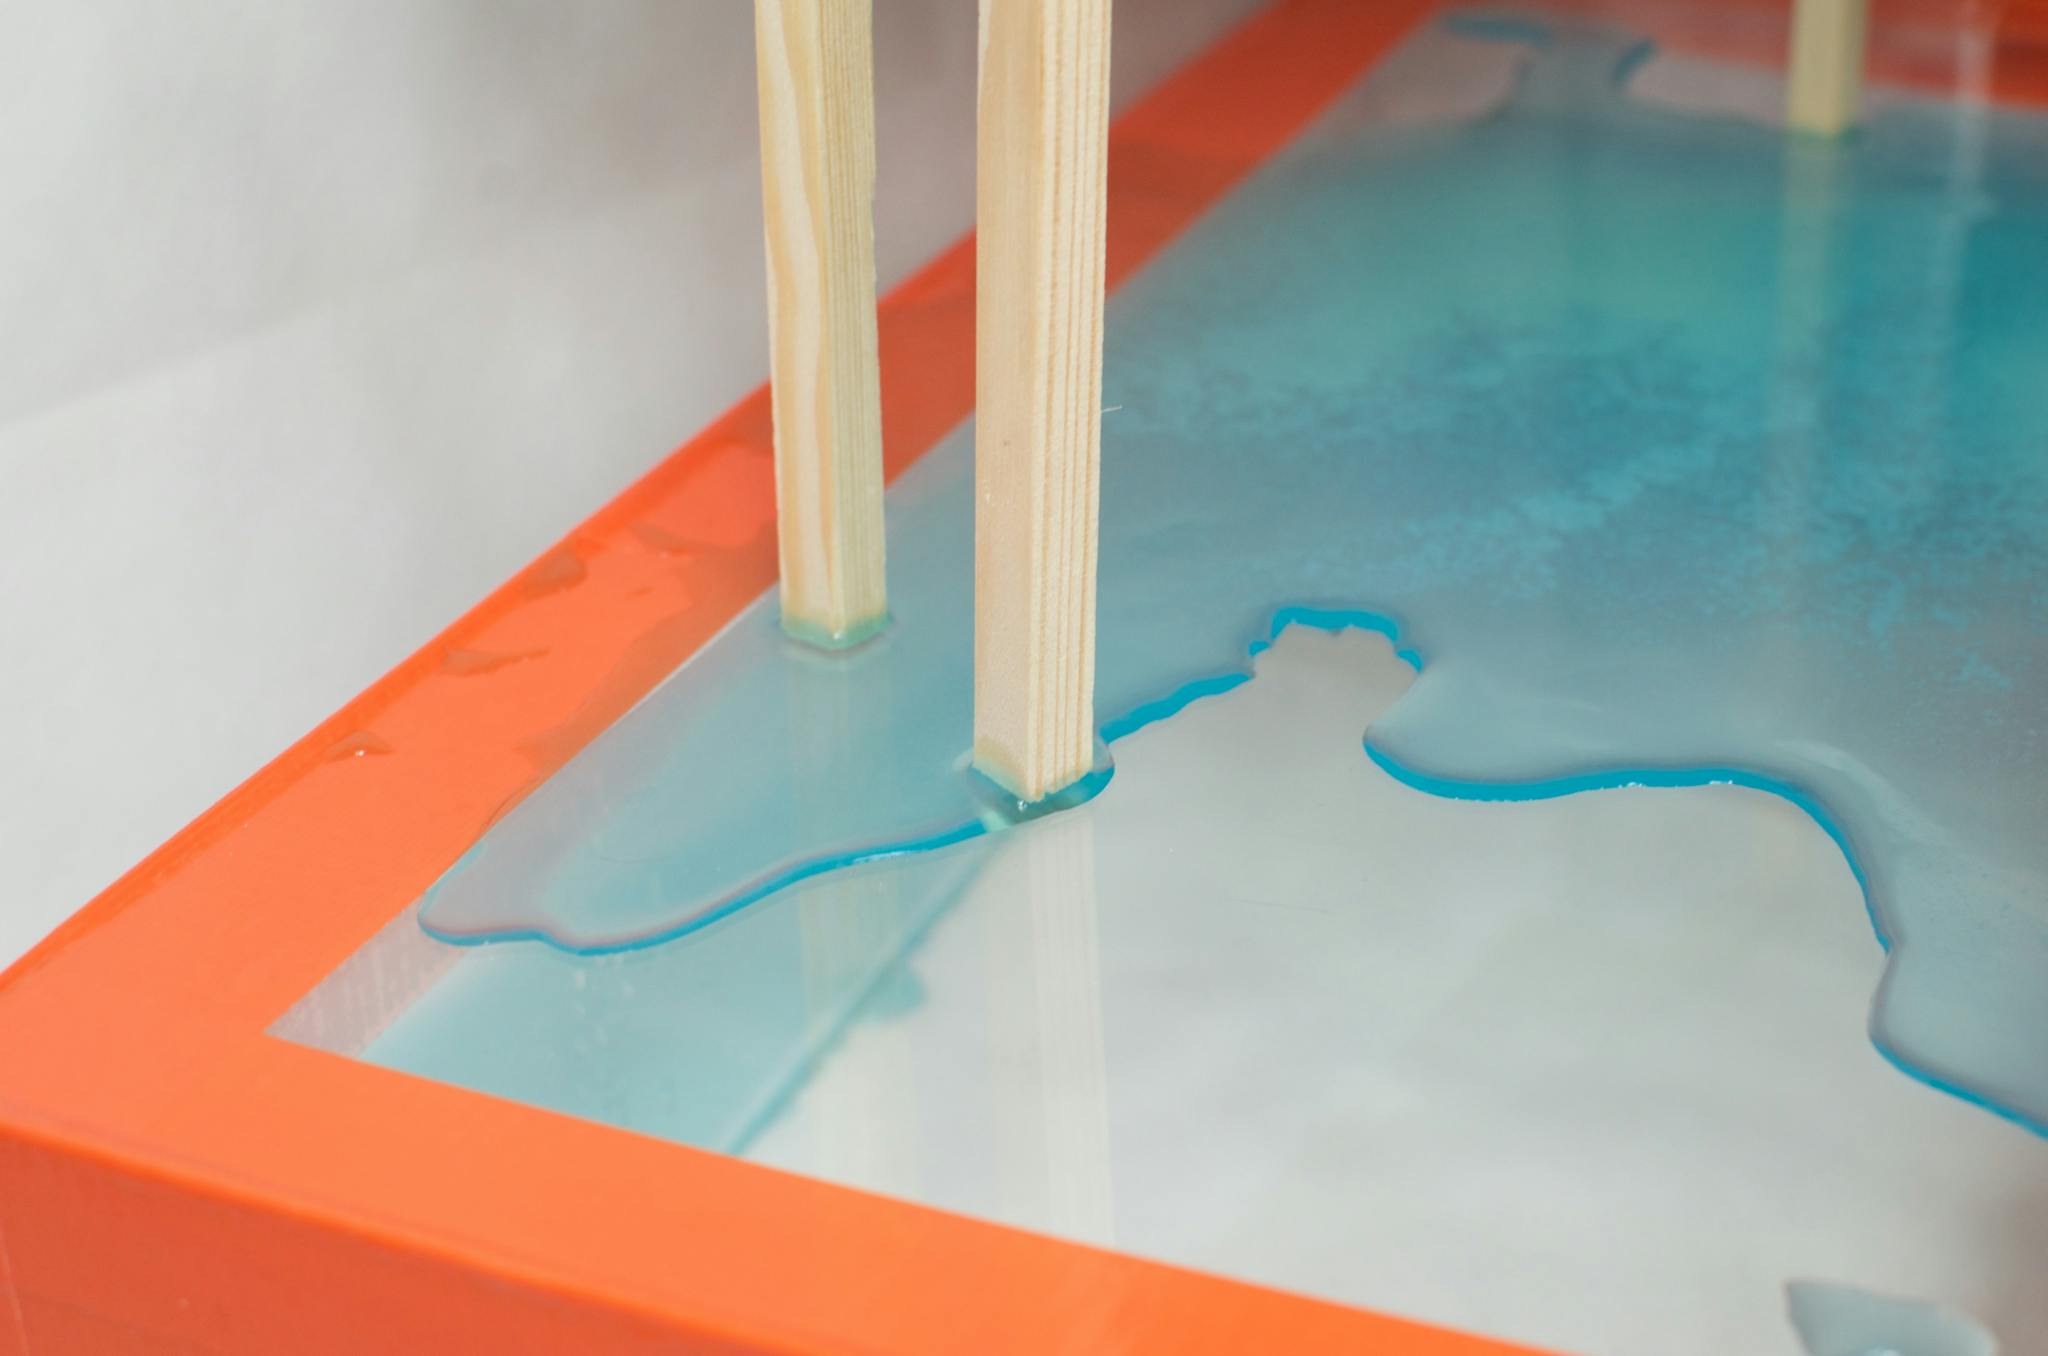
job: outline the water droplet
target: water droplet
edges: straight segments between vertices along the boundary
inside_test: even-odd
[[[330,744],[321,756],[323,761],[336,761],[391,754],[395,751],[388,742],[372,731],[360,730],[344,736]]]
[[[1884,1295],[1843,1284],[1799,1280],[1786,1285],[1788,1314],[1808,1356],[1998,1356],[1998,1343],[1991,1333],[1969,1316],[1933,1303]]]
[[[528,660],[544,656],[548,651],[544,648],[511,652],[497,652],[467,649],[456,649],[449,652],[442,661],[442,671],[457,676],[473,676],[490,673]]]
[[[587,567],[579,555],[569,545],[561,545],[540,558],[519,579],[521,591],[530,597],[538,597],[580,584],[587,576]]]

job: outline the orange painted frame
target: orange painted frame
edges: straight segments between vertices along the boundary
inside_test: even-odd
[[[549,773],[774,581],[769,408],[759,390],[123,878],[0,978],[0,1289],[0,1353],[562,1352],[887,1350],[912,1353],[1361,1348],[1416,1356],[1505,1351],[1492,1344],[883,1199],[340,1058],[264,1035],[273,1020],[416,898],[504,805]],[[1369,66],[1426,7],[1425,1],[1284,0],[1241,27],[1121,117],[1112,133],[1110,279],[1126,277]],[[895,291],[880,311],[886,441],[893,475],[971,412],[973,258],[964,241]]]
[[[1870,82],[1913,92],[1981,98],[1991,104],[2048,109],[2048,0],[1871,0],[1871,42],[1865,75]],[[1543,0],[1546,6],[1622,23],[1662,46],[1715,60],[1780,68],[1786,59],[1788,0],[1721,0],[1716,4],[1687,3],[1683,0]],[[1990,59],[1983,89],[1958,90],[1965,77],[1953,48],[1937,52],[1917,43],[1889,40],[1913,32],[1925,35],[1970,32],[1988,42]]]
[[[1391,1356],[1501,1356],[1518,1348],[943,1214],[397,1073],[265,1036],[272,1021],[423,891],[502,807],[547,775],[774,581],[768,403],[757,391],[136,868],[0,977],[0,1356],[399,1351],[565,1352],[1372,1351]],[[1384,53],[1432,0],[1279,0],[1120,117],[1112,133],[1109,279],[1124,279]],[[889,296],[880,313],[886,437],[892,476],[969,414],[972,396],[972,251],[963,241]],[[2044,82],[2030,74],[2010,96],[2038,103]]]

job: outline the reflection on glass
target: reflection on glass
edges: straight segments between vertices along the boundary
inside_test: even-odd
[[[823,658],[787,645],[757,607],[499,824],[425,903],[428,925],[479,945],[370,1045],[377,1061],[934,1204],[1571,1349],[1660,1348],[1670,1324],[1728,1351],[1782,1343],[1785,1276],[1903,1274],[1997,1322],[2048,1320],[2008,1260],[2048,1253],[2042,1140],[2048,1117],[2048,709],[2048,326],[2048,123],[1894,96],[1848,141],[1789,144],[1772,128],[1633,101],[1624,87],[1641,46],[1611,28],[1466,21],[1422,34],[1388,71],[1413,85],[1432,60],[1486,76],[1486,100],[1436,99],[1436,118],[1380,117],[1361,99],[1255,177],[1110,305],[1098,682],[1119,772],[1086,808],[986,838],[958,766],[971,723],[969,434],[936,448],[890,491],[893,628],[856,652]],[[1566,795],[1636,782],[1690,791]]]

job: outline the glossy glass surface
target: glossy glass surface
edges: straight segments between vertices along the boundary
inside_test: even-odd
[[[2042,663],[2048,640],[2048,326],[2047,136],[2039,118],[1976,112],[1966,148],[1950,109],[1897,103],[1840,145],[1784,137],[1769,128],[1642,107],[1622,85],[1642,50],[1622,34],[1464,21],[1465,34],[1527,51],[1511,96],[1487,117],[1449,126],[1393,127],[1341,119],[1245,188],[1112,304],[1104,462],[1099,703],[1111,739],[1243,674],[1246,654],[1293,604],[1360,615],[1426,665],[1414,691],[1373,726],[1368,752],[1394,775],[1441,794],[1521,799],[1602,785],[1736,781],[1794,797],[1842,842],[1866,884],[1877,933],[1896,949],[1873,1022],[1881,1047],[1912,1070],[2038,1126],[2048,1115],[2048,942]],[[968,430],[899,485],[891,503],[893,629],[860,652],[822,656],[781,638],[765,608],[744,619],[492,831],[429,897],[427,926],[450,940],[532,937],[595,953],[676,937],[808,874],[974,834],[984,811],[960,766],[972,720]]]
[[[2046,660],[2048,656],[2048,119],[1896,98],[1836,145],[1632,97],[1646,50],[1615,29],[1457,19],[1427,35],[1115,297],[1108,317],[1098,702],[1118,770],[1087,805],[1010,833],[960,770],[970,722],[971,428],[932,452],[890,491],[893,628],[856,652],[820,656],[782,638],[767,599],[496,826],[423,905],[433,936],[482,943],[367,1052],[382,1063],[937,1204],[1532,1341],[1641,1350],[1684,1294],[1700,1351],[1786,1339],[1781,1283],[1808,1273],[1953,1300],[2001,1325],[2048,1322],[2006,1261],[2048,1250],[2048,943]],[[1399,115],[1448,71],[1481,91]],[[1585,1275],[1660,1303],[1586,1300]]]

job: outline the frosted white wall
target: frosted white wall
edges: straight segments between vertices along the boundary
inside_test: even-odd
[[[145,0],[25,0],[0,7],[0,713],[0,964],[11,958],[761,379],[766,365],[749,3],[744,0]],[[974,6],[966,0],[877,0],[880,260],[886,285],[967,227],[972,205]],[[1114,61],[1118,101],[1128,100],[1255,6],[1253,0],[1119,0]]]

